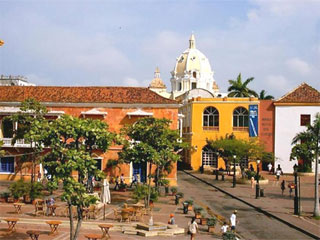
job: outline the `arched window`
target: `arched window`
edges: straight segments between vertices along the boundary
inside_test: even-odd
[[[217,109],[213,107],[208,107],[204,110],[203,115],[203,129],[206,130],[218,130],[219,128],[219,113]]]
[[[207,146],[205,146],[202,150],[202,166],[210,166],[217,167],[217,158],[213,151]]]
[[[248,121],[249,117],[248,110],[242,107],[239,107],[235,109],[233,113],[233,126],[234,130],[246,130],[248,127]]]

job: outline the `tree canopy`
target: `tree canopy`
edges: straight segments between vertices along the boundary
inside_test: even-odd
[[[259,99],[262,100],[271,100],[275,98],[271,95],[267,95],[265,90],[261,90],[261,92],[259,94]]]
[[[228,89],[229,94],[227,95],[230,97],[248,97],[253,96],[257,97],[258,95],[255,91],[248,88],[248,84],[254,80],[254,78],[253,77],[246,79],[243,83],[242,80],[241,74],[240,72],[236,80],[230,80],[228,81],[230,85]]]
[[[99,120],[85,119],[76,118],[68,115],[64,115],[49,124],[46,132],[43,136],[43,143],[50,148],[50,152],[43,157],[44,164],[51,178],[48,184],[51,188],[56,188],[61,180],[63,184],[63,189],[62,200],[66,201],[69,207],[70,219],[70,239],[77,239],[82,221],[83,212],[83,208],[95,203],[97,199],[87,193],[86,185],[88,177],[94,177],[96,178],[103,177],[102,171],[98,170],[96,166],[96,160],[91,156],[94,149],[103,152],[107,150],[111,143],[113,135],[107,131],[108,127],[106,123]],[[77,217],[78,221],[76,230],[74,232],[72,210],[72,206],[77,206]],[[76,178],[71,175],[76,174]]]

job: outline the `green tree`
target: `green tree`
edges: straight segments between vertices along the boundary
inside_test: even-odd
[[[124,139],[123,144],[123,149],[119,156],[120,160],[127,162],[140,163],[148,163],[149,167],[148,186],[148,199],[147,204],[149,204],[150,197],[151,175],[152,166],[156,165],[155,183],[158,187],[159,179],[169,173],[170,173],[172,164],[180,160],[180,155],[176,154],[179,150],[186,146],[180,138],[177,130],[170,129],[170,125],[171,121],[167,119],[143,118],[138,120],[135,124],[124,127],[121,132]]]
[[[254,78],[252,77],[245,80],[245,82],[242,82],[241,74],[240,72],[236,80],[230,80],[228,81],[230,85],[228,89],[229,94],[227,95],[230,97],[248,97],[253,96],[257,97],[258,95],[255,91],[248,88],[248,84],[254,80]]]
[[[35,172],[35,168],[37,164],[40,160],[40,156],[43,151],[42,136],[47,127],[48,122],[45,118],[47,111],[46,107],[42,105],[34,99],[30,98],[31,99],[27,99],[21,103],[20,110],[19,112],[10,116],[5,118],[15,123],[19,126],[14,130],[12,141],[12,146],[19,140],[24,140],[25,144],[26,143],[31,145],[28,149],[31,151],[26,153],[25,158],[29,158],[32,164],[31,171],[31,181],[30,196],[33,201],[34,196],[34,192]]]
[[[259,99],[262,100],[271,100],[275,98],[271,95],[266,95],[266,91],[265,90],[261,90],[261,92],[259,94]]]
[[[319,202],[319,192],[318,187],[319,189],[318,168],[319,151],[320,137],[320,113],[317,113],[314,121],[312,125],[307,126],[306,130],[299,133],[294,137],[292,141],[292,145],[296,145],[292,148],[291,155],[291,159],[302,159],[311,165],[311,162],[315,161],[315,188],[314,211],[314,217],[320,217]]]
[[[48,184],[51,189],[57,188],[60,181],[63,183],[63,189],[62,200],[66,201],[69,209],[70,231],[70,240],[76,240],[83,220],[83,208],[95,203],[97,199],[91,195],[88,195],[86,187],[86,180],[91,176],[98,178],[103,177],[102,171],[98,170],[96,166],[96,161],[92,157],[93,150],[102,152],[106,152],[112,141],[113,135],[107,131],[108,127],[106,123],[98,120],[76,118],[68,115],[65,115],[51,123],[43,137],[44,144],[52,150],[44,156],[43,161],[48,170],[48,175],[52,176]],[[77,210],[77,225],[75,231],[72,212],[72,206],[76,206]],[[76,177],[71,175],[76,173]]]

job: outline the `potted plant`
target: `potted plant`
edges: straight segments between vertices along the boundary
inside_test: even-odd
[[[9,187],[10,192],[14,199],[14,201],[18,201],[19,199],[30,192],[29,184],[26,183],[21,179],[16,182],[12,183]]]
[[[201,207],[195,207],[194,209],[195,217],[196,219],[200,219],[201,217],[201,213],[203,210],[203,208]]]
[[[10,195],[10,193],[8,192],[4,192],[2,193],[1,194],[1,202],[7,202]]]
[[[188,203],[188,211],[192,211],[193,209],[193,200],[189,199],[189,200],[184,201]]]
[[[182,192],[178,192],[175,196],[175,204],[178,205],[180,201],[181,197],[182,199],[184,195]]]
[[[201,216],[200,221],[200,225],[206,225],[207,223],[207,218],[203,216]]]
[[[217,219],[214,217],[212,217],[208,219],[207,222],[208,228],[208,232],[213,233],[215,228],[216,222],[217,224]]]
[[[177,187],[171,187],[170,191],[171,191],[172,196],[175,196],[177,192],[178,188],[177,190]]]
[[[231,232],[232,231],[227,231],[227,232],[223,234],[223,240],[236,240],[236,236],[235,233]]]

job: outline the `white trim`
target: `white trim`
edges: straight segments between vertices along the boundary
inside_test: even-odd
[[[103,115],[104,117],[109,113],[105,112],[102,112],[95,108],[91,109],[90,110],[81,112],[81,116],[82,114],[85,118],[86,115]]]
[[[149,112],[146,112],[139,108],[135,111],[133,112],[128,112],[127,114],[129,117],[130,118],[133,116],[153,116],[153,113]]]

